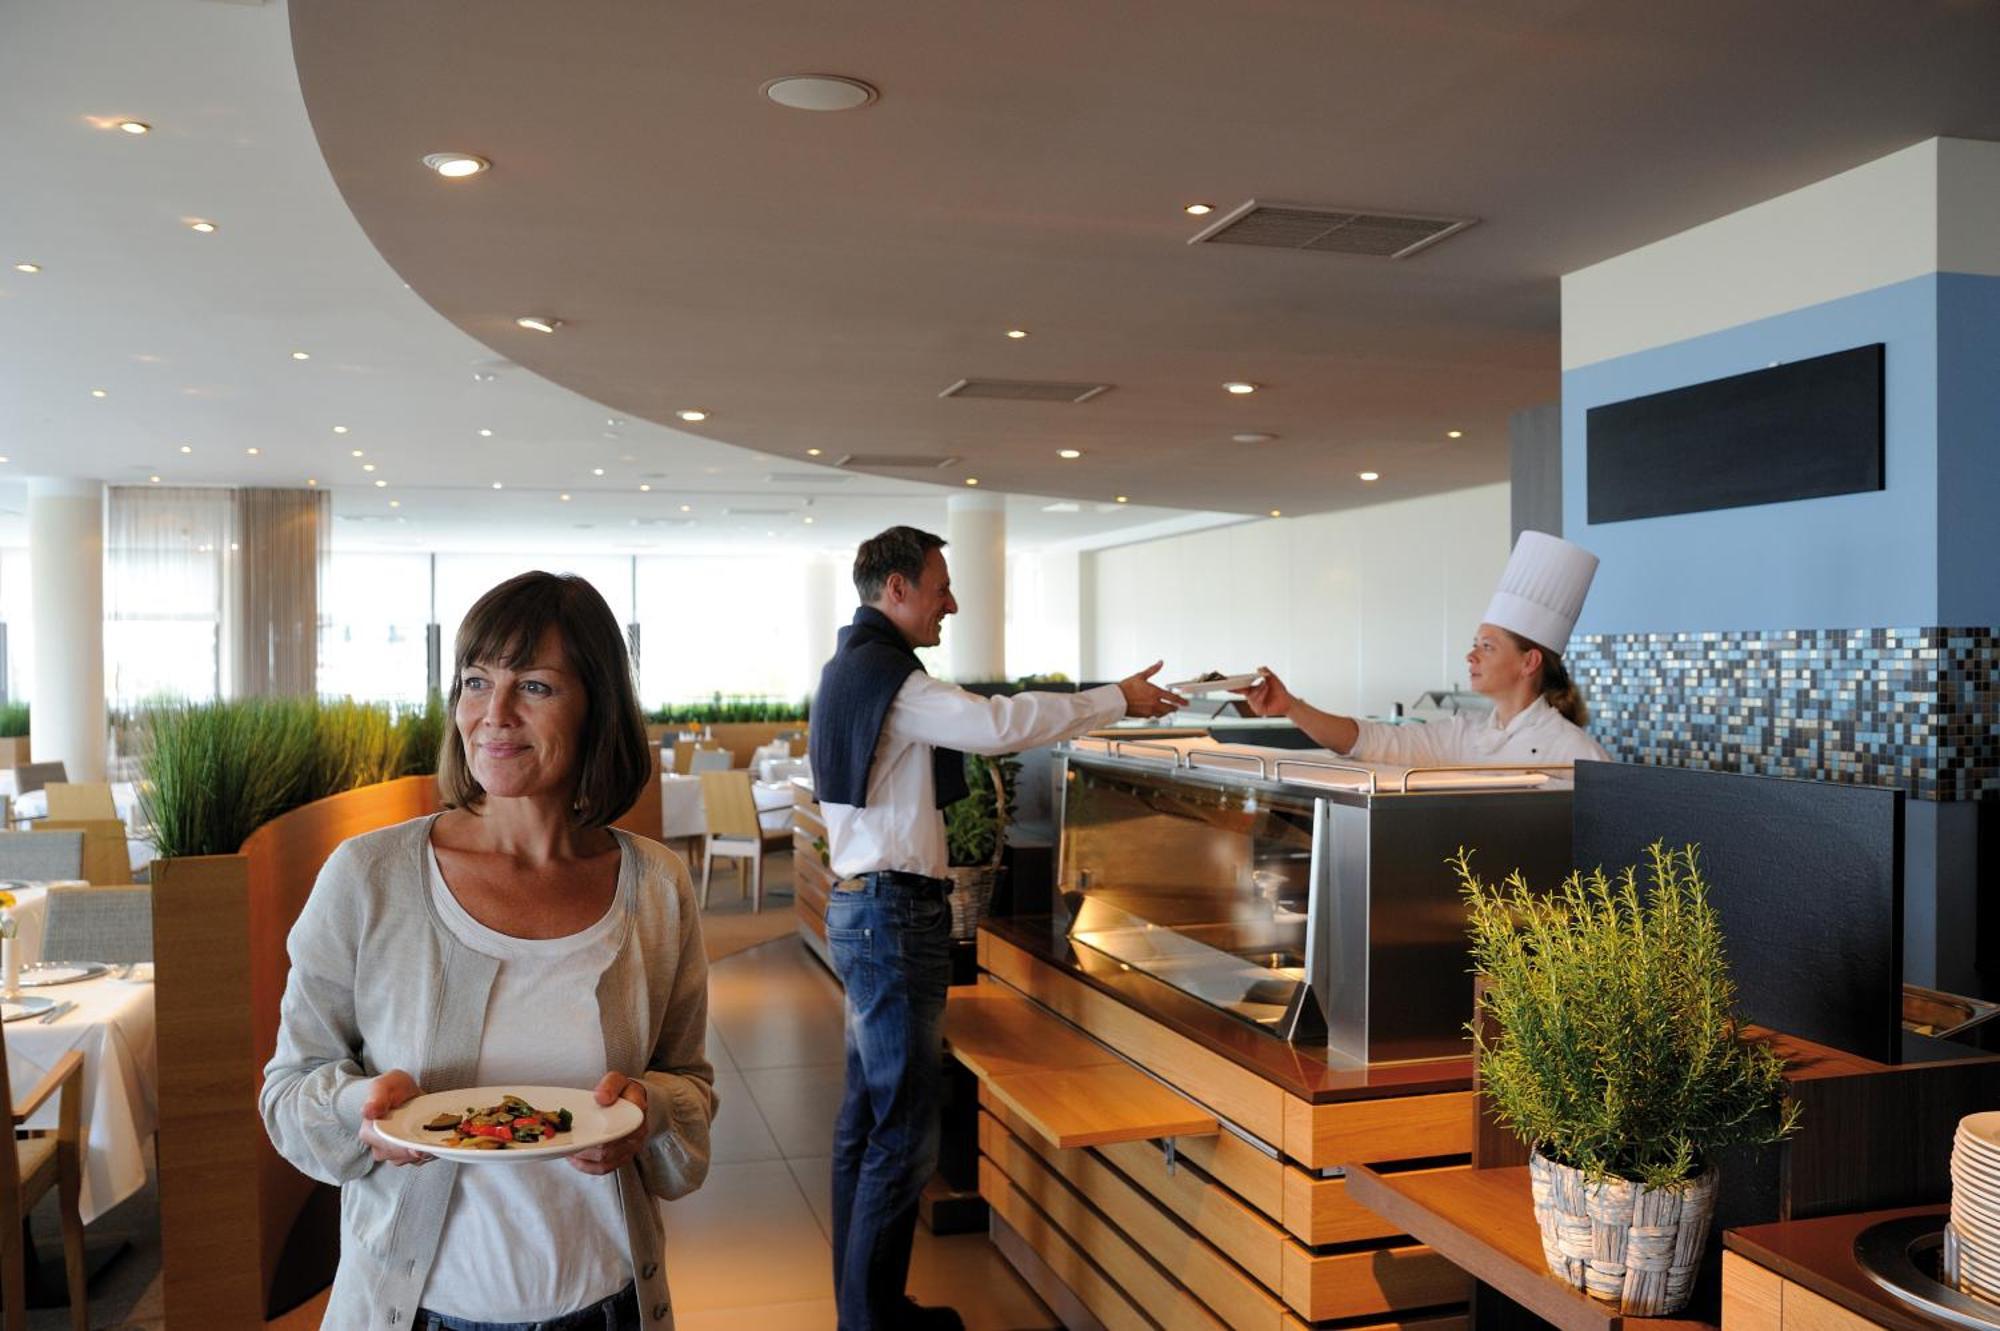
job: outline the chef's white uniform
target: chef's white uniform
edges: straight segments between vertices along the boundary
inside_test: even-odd
[[[1539,696],[1504,727],[1497,723],[1497,713],[1460,714],[1437,722],[1397,725],[1357,719],[1359,737],[1347,757],[1411,767],[1477,764],[1566,764],[1578,761],[1609,761],[1609,753],[1585,731],[1563,717]]]

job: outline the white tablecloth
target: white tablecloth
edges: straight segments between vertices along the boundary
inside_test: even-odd
[[[152,984],[107,978],[23,991],[80,1005],[50,1025],[31,1017],[4,1025],[9,1077],[15,1097],[23,1096],[70,1049],[83,1053],[81,1124],[85,1147],[80,1212],[87,1224],[139,1190],[146,1183],[145,1144],[157,1128],[157,1064],[154,993]],[[52,1097],[27,1126],[52,1129],[57,1126],[58,1100]]]
[[[707,830],[700,793],[699,776],[662,773],[662,838],[669,839],[706,836]],[[792,804],[791,788],[788,782],[753,782],[753,799],[758,810],[760,824],[768,830],[782,830],[788,826]]]

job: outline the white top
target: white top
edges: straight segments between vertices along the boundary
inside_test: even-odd
[[[1124,696],[1116,684],[1073,694],[1033,692],[987,699],[913,670],[900,689],[885,718],[869,775],[866,807],[823,802],[833,872],[841,879],[877,870],[898,870],[942,878],[949,864],[942,813],[937,808],[931,751],[938,746],[986,755],[1012,753],[1062,740],[1117,720],[1125,714]]]
[[[1411,767],[1462,764],[1566,764],[1578,761],[1609,761],[1609,753],[1586,732],[1564,718],[1539,697],[1503,727],[1497,723],[1497,713],[1463,714],[1424,724],[1392,725],[1358,719],[1359,737],[1347,756]]]
[[[626,1230],[615,1177],[583,1175],[561,1159],[526,1165],[459,1165],[453,1198],[421,1303],[431,1311],[476,1323],[552,1320],[615,1294],[632,1280]],[[473,918],[451,893],[430,847],[430,890],[441,920],[462,945],[500,961],[486,1015],[475,1084],[594,1087],[608,1068],[595,985],[611,962],[627,889],[623,872],[612,905],[603,918],[579,933],[548,940],[519,939],[494,931]]]

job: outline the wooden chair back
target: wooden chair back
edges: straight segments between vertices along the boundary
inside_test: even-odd
[[[110,784],[98,782],[75,783],[52,781],[45,786],[48,818],[70,822],[92,820],[117,820],[118,816]]]
[[[672,746],[674,761],[673,771],[678,774],[688,774],[692,770],[690,765],[693,752],[700,746],[700,740],[690,737],[676,738]]]
[[[707,771],[700,775],[702,799],[709,837],[756,839],[761,835],[749,775],[744,771]]]
[[[85,835],[81,830],[0,831],[0,879],[18,879],[36,881],[75,879],[81,877],[84,858]]]
[[[37,829],[52,832],[63,831],[80,832],[83,836],[82,863],[78,873],[70,876],[82,878],[94,886],[129,884],[132,880],[132,869],[128,851],[127,830],[123,822],[114,817],[106,819],[72,819],[51,817],[34,824]]]
[[[66,780],[66,767],[59,761],[22,763],[10,768],[0,769],[0,791],[16,798],[42,789],[51,782],[62,782]]]

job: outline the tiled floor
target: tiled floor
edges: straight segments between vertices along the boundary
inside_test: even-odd
[[[711,965],[709,1046],[721,1108],[713,1128],[711,1173],[704,1189],[667,1207],[667,1267],[681,1331],[831,1331],[835,1324],[830,1269],[830,1160],[832,1120],[842,1092],[842,1000],[838,985],[791,933],[787,865],[772,855],[765,909],[758,918],[725,885],[713,898],[708,941]],[[936,1238],[919,1229],[910,1289],[919,1302],[959,1307],[972,1331],[1014,1331],[1055,1326],[1054,1319],[980,1233]],[[91,1285],[93,1327],[156,1331],[161,1323],[157,1197],[151,1186],[91,1227],[93,1245],[118,1236],[132,1246]],[[60,1253],[52,1211],[43,1207],[35,1228],[45,1256]],[[66,1308],[31,1312],[32,1331],[67,1329]],[[286,1321],[285,1331],[309,1331],[318,1321],[310,1309]]]

